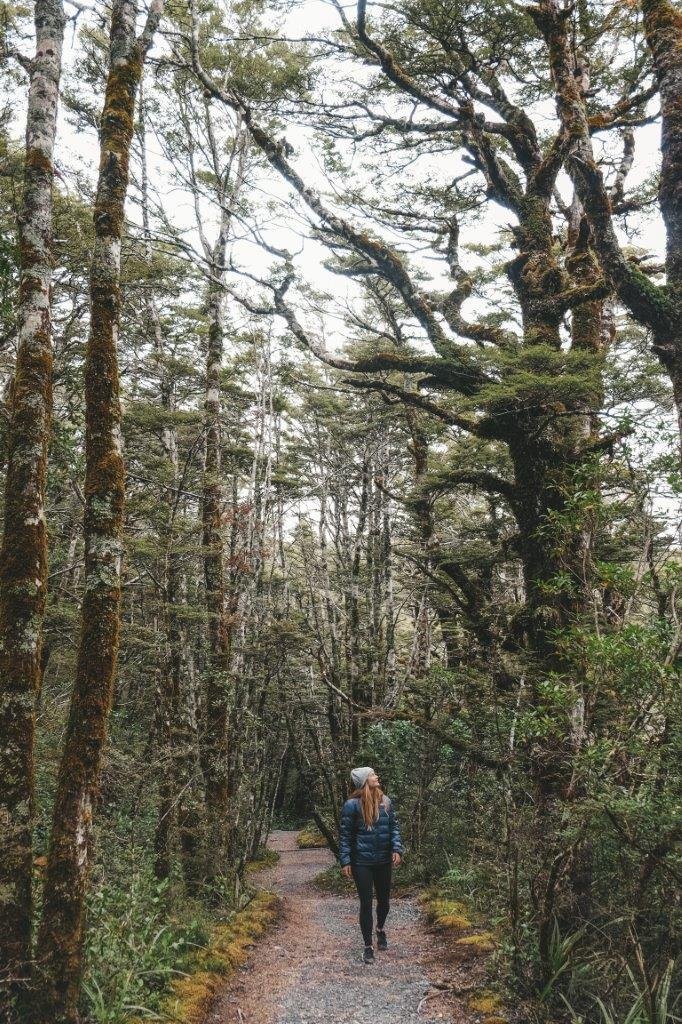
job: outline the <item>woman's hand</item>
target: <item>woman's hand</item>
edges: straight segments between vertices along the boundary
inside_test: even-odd
[[[350,865],[346,865],[341,868],[342,875],[348,878],[352,877],[351,876],[351,867]]]
[[[397,866],[401,864],[402,860],[401,854],[397,852],[392,852],[392,860],[393,864]]]

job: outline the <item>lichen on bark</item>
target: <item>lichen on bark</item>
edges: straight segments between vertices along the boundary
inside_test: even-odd
[[[7,469],[5,483],[5,518],[0,561],[0,834],[0,1018],[9,1022],[19,1019],[30,979],[33,904],[32,881],[32,824],[33,812],[35,703],[41,683],[41,638],[47,576],[47,532],[44,508],[47,454],[52,408],[52,330],[50,310],[50,290],[52,271],[52,220],[53,160],[65,18],[60,0],[36,0],[35,11],[36,54],[31,66],[27,109],[23,196],[18,220],[20,276],[18,296],[18,352],[9,413]]]
[[[142,35],[135,37],[136,5],[130,0],[116,0],[113,6],[110,33],[110,59],[100,134],[100,167],[94,207],[95,242],[90,274],[90,324],[85,361],[85,509],[84,518],[85,578],[76,674],[55,797],[36,961],[40,972],[33,1017],[42,1024],[75,1024],[82,969],[85,900],[91,856],[93,810],[96,806],[102,750],[106,737],[119,644],[124,476],[120,426],[121,416],[117,346],[120,305],[120,257],[136,96],[144,58],[160,18],[161,8],[157,0],[152,3]]]

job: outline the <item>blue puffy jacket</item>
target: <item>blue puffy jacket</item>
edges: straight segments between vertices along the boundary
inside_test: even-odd
[[[392,860],[392,852],[403,853],[404,849],[395,812],[391,800],[385,796],[380,808],[378,821],[369,830],[366,826],[362,814],[360,799],[356,797],[348,799],[342,807],[340,818],[339,860],[342,867],[350,864],[369,865],[387,863]]]

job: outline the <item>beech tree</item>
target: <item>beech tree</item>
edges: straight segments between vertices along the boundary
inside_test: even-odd
[[[29,79],[22,203],[18,218],[20,278],[17,308],[18,338],[16,366],[10,397],[5,486],[5,514],[0,566],[0,676],[2,688],[2,711],[0,717],[0,931],[0,1015],[9,1020],[15,1019],[17,997],[29,982],[33,909],[32,890],[33,857],[35,704],[41,683],[41,642],[47,578],[47,527],[45,515],[46,464],[52,409],[52,334],[51,317],[53,152],[55,141],[65,15],[60,0],[37,0],[34,11],[36,48],[32,59],[16,54]]]
[[[121,0],[113,6],[110,33],[110,61],[100,132],[100,169],[94,209],[95,241],[90,274],[90,328],[86,353],[85,511],[84,516],[85,569],[78,662],[55,799],[36,957],[40,973],[36,1020],[76,1022],[82,967],[84,904],[91,857],[92,825],[102,752],[111,702],[119,639],[120,576],[124,484],[121,442],[117,347],[120,312],[120,258],[130,150],[133,134],[135,103],[144,61],[159,23],[162,9],[160,2],[152,3],[143,32],[136,36],[136,5],[128,0]]]
[[[681,158],[680,106],[682,101],[682,15],[670,2],[643,2],[641,6],[646,37],[661,105],[661,168],[659,182],[659,206],[666,229],[665,284],[655,284],[643,269],[628,259],[619,242],[614,223],[612,202],[601,169],[595,161],[591,140],[592,132],[614,124],[632,123],[632,110],[642,106],[655,89],[636,87],[635,68],[628,72],[630,79],[628,91],[610,111],[591,112],[587,102],[590,83],[589,59],[584,48],[578,50],[569,33],[570,9],[552,1],[529,8],[529,12],[546,40],[566,154],[566,163],[588,218],[595,248],[609,282],[637,321],[653,333],[653,349],[670,375],[682,432],[682,386],[680,324],[680,274],[682,239],[679,186]],[[584,32],[594,31],[594,23],[585,16]]]

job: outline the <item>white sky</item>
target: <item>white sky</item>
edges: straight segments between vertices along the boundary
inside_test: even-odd
[[[329,255],[325,247],[307,236],[304,209],[299,200],[293,204],[299,212],[293,221],[293,230],[284,225],[285,214],[279,213],[268,239],[273,245],[296,251],[303,246],[296,262],[300,275],[316,288],[334,294],[336,304],[353,301],[360,293],[358,286],[347,278],[327,272],[322,265]],[[62,179],[67,186],[75,187],[72,171],[85,172],[93,185],[96,177],[98,154],[96,133],[73,130],[69,116],[62,105],[56,156]],[[194,223],[193,205],[189,195],[169,188],[169,168],[157,142],[150,131],[147,142],[150,181],[166,199],[176,225],[186,231],[199,250]],[[338,13],[324,0],[302,0],[285,18],[285,30],[292,36],[321,34],[339,25]],[[322,192],[327,203],[333,206],[334,196],[316,155],[309,145],[311,136],[307,129],[291,125],[286,129],[286,138],[295,147],[292,162],[302,176]],[[462,264],[475,267],[480,258],[466,251],[467,242],[493,243],[499,229],[513,221],[510,212],[488,204],[485,214],[472,226],[463,228],[460,243]],[[659,125],[649,125],[638,130],[635,163],[626,183],[627,189],[635,188],[648,178],[657,166],[659,158]],[[467,168],[456,153],[443,157],[423,158],[409,169],[405,179],[453,177]],[[636,229],[632,239],[636,245],[662,258],[664,243],[663,225],[655,212],[652,216],[631,218],[630,229]],[[254,244],[241,241],[234,246],[234,260],[249,271],[263,276],[272,259]],[[342,344],[346,333],[336,310],[330,306],[317,328],[323,330],[328,345],[333,348]],[[259,184],[264,194],[284,203],[291,197],[289,187],[268,167],[260,175]],[[69,30],[66,39],[64,81],[67,86],[73,85],[73,71],[79,48],[78,35]],[[347,145],[342,152],[353,174],[363,175],[362,161],[367,157],[368,145],[355,152]],[[443,285],[444,266],[418,256],[419,265],[431,275],[433,286]],[[535,111],[539,129],[556,127],[553,102]],[[564,199],[570,200],[571,186],[564,174],[558,183]],[[471,299],[465,310],[471,315],[487,305]],[[17,105],[17,136],[23,132],[23,110]],[[138,221],[139,209],[129,201],[127,210],[129,217]],[[206,220],[216,222],[216,213],[206,209]],[[598,152],[602,144],[600,135],[594,140]],[[351,219],[357,216],[338,209]]]
[[[359,289],[347,279],[327,272],[322,265],[329,254],[325,247],[305,235],[305,221],[299,216],[292,232],[283,226],[281,214],[268,239],[276,246],[296,251],[303,247],[295,262],[303,276],[316,287],[343,297],[359,294]],[[74,130],[62,105],[57,148],[57,163],[67,184],[70,180],[69,167],[85,170],[94,184],[97,166],[97,140],[94,133]],[[170,202],[174,223],[191,233],[194,223],[193,205],[190,198],[168,188],[169,171],[157,142],[150,131],[147,141],[150,180]],[[340,24],[337,12],[324,0],[302,0],[284,19],[285,32],[294,36],[321,34]],[[304,178],[325,194],[325,201],[332,205],[334,199],[314,151],[309,147],[310,133],[305,129],[291,125],[286,129],[286,138],[295,148],[294,164]],[[499,228],[513,221],[509,212],[489,203],[485,215],[477,220],[474,230],[463,229],[460,244],[463,265],[476,265],[477,259],[466,253],[467,242],[472,239],[477,243],[493,242]],[[650,125],[638,130],[636,161],[627,181],[628,188],[636,187],[652,173],[658,163],[659,125]],[[662,255],[664,240],[662,224],[657,216],[630,218],[629,228],[637,227],[633,242],[649,251]],[[235,260],[253,273],[263,272],[265,263],[271,262],[256,245],[242,242],[235,247]],[[274,172],[269,170],[260,179],[264,193],[285,201],[292,193]],[[419,159],[407,176],[443,176],[445,160]],[[71,83],[73,65],[78,53],[78,35],[68,30],[65,57],[65,81]],[[362,174],[361,162],[367,156],[367,145],[354,153],[347,145],[343,151],[352,173]],[[556,126],[556,117],[551,101],[545,110],[537,110],[536,117],[539,128]],[[467,168],[455,152],[447,157],[447,174],[450,179]],[[421,266],[431,275],[435,274],[434,283],[442,284],[443,267],[422,259]],[[331,318],[324,333],[341,343],[343,334],[336,330]],[[564,199],[570,199],[571,188],[565,174],[558,182]],[[129,201],[127,215],[137,220],[140,212]],[[473,299],[467,308],[471,311],[477,308]],[[602,144],[598,135],[594,140],[597,148]],[[207,221],[216,217],[206,210]],[[298,210],[303,212],[302,203],[296,202]],[[16,109],[20,121],[22,112]]]

